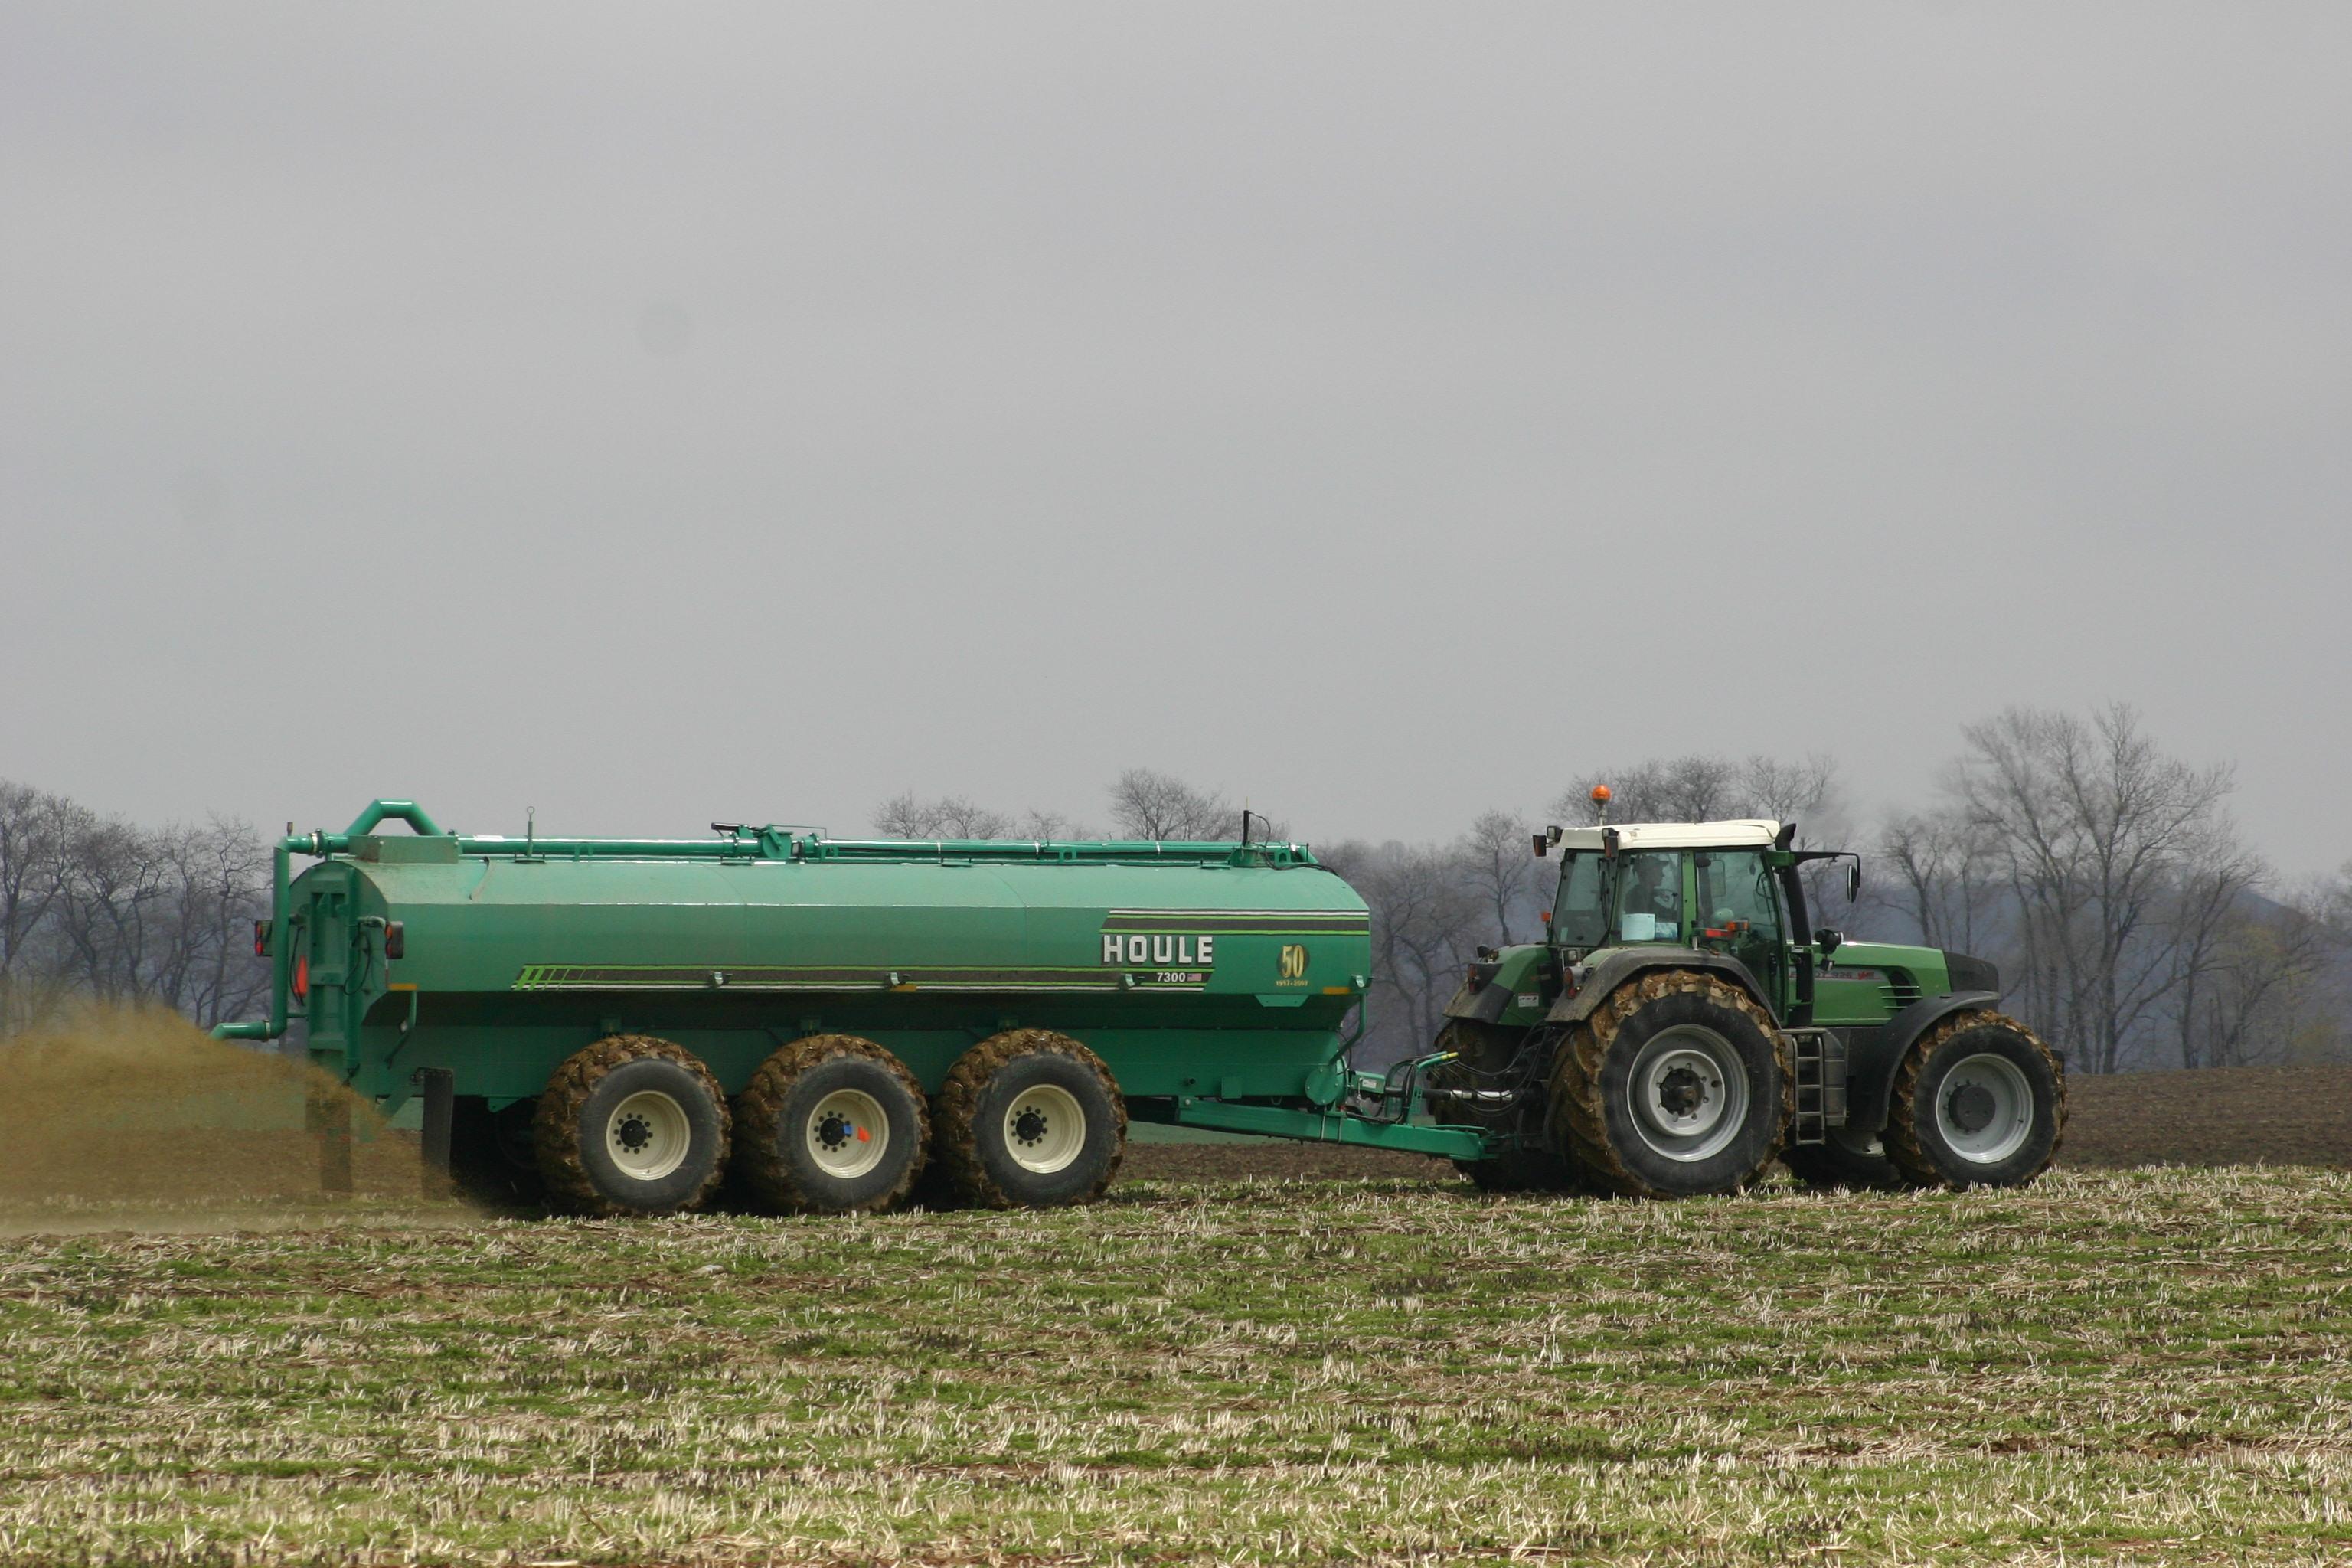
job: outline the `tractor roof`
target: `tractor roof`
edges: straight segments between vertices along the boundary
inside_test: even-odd
[[[1620,851],[1650,849],[1772,847],[1781,825],[1774,820],[1741,819],[1712,822],[1616,825]],[[1559,846],[1564,849],[1596,851],[1602,847],[1601,827],[1595,826],[1564,829]]]

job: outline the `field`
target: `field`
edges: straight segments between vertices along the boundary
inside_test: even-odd
[[[2352,1551],[2352,1177],[2326,1172],[2063,1173],[2021,1194],[1811,1196],[1790,1188],[1685,1205],[1485,1200],[1459,1183],[1129,1184],[1103,1206],[1044,1215],[916,1214],[867,1221],[488,1222],[362,1205],[287,1231],[219,1234],[225,1213],[185,1216],[210,1233],[17,1237],[0,1256],[0,1559],[1177,1562],[1502,1559],[1667,1563],[2339,1561]]]
[[[1107,1204],[1049,1215],[930,1214],[800,1222],[729,1215],[637,1224],[503,1218],[417,1200],[414,1141],[383,1132],[360,1148],[360,1199],[333,1206],[304,1195],[316,1157],[288,1120],[285,1068],[171,1034],[121,1031],[5,1062],[0,1096],[22,1120],[0,1183],[0,1562],[1122,1563],[1541,1561],[1740,1565],[1790,1563],[2335,1563],[2352,1557],[2352,1072],[2314,1068],[2077,1082],[2067,1166],[2022,1194],[1812,1195],[1782,1182],[1738,1198],[1667,1205],[1483,1198],[1439,1162],[1267,1143],[1139,1145]]]

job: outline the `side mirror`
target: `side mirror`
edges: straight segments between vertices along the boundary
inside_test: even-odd
[[[1541,833],[1537,833],[1532,836],[1534,856],[1538,858],[1547,857],[1549,845],[1546,836]]]
[[[1851,904],[1857,900],[1862,884],[1862,877],[1860,862],[1858,858],[1850,864],[1846,883],[1846,900]]]
[[[1835,929],[1824,928],[1814,931],[1815,942],[1826,958],[1834,953],[1843,942],[1843,933]]]

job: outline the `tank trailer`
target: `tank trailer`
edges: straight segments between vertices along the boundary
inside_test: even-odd
[[[2064,1105],[2057,1058],[1998,1013],[1990,966],[1933,950],[1846,943],[1808,926],[1790,828],[1764,822],[1552,831],[1536,847],[1562,850],[1560,889],[1545,942],[1479,953],[1430,1053],[1380,1074],[1349,1066],[1372,976],[1368,906],[1303,845],[1248,841],[1223,843],[853,840],[784,827],[719,824],[708,840],[459,837],[410,801],[377,800],[341,833],[290,834],[276,847],[273,910],[254,939],[273,967],[271,1016],[217,1027],[223,1038],[277,1040],[299,1022],[311,1062],[388,1114],[422,1097],[425,1149],[473,1187],[594,1214],[663,1214],[700,1206],[729,1179],[745,1202],[783,1213],[873,1212],[908,1201],[1045,1207],[1097,1196],[1118,1168],[1130,1120],[1418,1152],[1452,1159],[1485,1187],[1672,1194],[1737,1190],[1780,1156],[1807,1179],[2005,1184],[2046,1165]]]

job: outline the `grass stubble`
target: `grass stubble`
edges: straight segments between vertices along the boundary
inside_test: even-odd
[[[184,1206],[87,1194],[34,1214],[0,1244],[0,1561],[868,1562],[1441,1562],[1482,1559],[1726,1565],[1790,1563],[2334,1563],[2352,1558],[2352,1174],[2245,1168],[2056,1174],[2021,1194],[1812,1195],[1790,1187],[1675,1205],[1485,1198],[1460,1184],[1408,1181],[1129,1184],[1097,1207],[1045,1214],[915,1214],[845,1220],[452,1221],[384,1193],[335,1208],[199,1195]]]

